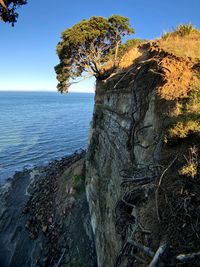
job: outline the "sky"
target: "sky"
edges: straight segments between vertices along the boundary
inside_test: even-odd
[[[26,90],[31,91],[35,90],[48,91],[56,91],[56,76],[54,72],[54,66],[59,63],[55,50],[56,46],[60,39],[61,32],[77,23],[83,19],[86,19],[92,16],[101,16],[108,17],[114,14],[119,14],[130,18],[130,22],[136,33],[132,37],[147,39],[153,39],[159,37],[163,32],[171,29],[181,23],[191,23],[200,29],[200,18],[199,14],[200,6],[200,0],[103,0],[99,1],[91,0],[61,0],[57,1],[51,0],[28,0],[28,4],[19,9],[19,18],[14,27],[7,23],[0,22],[0,40],[0,90]],[[71,90],[75,91],[90,92],[94,91],[94,78],[72,86]]]

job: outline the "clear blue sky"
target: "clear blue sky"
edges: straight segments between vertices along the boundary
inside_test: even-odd
[[[91,0],[61,0],[57,1],[53,0],[28,0],[28,4],[19,9],[19,19],[14,28],[7,24],[0,22],[0,32],[1,36],[0,53],[0,90],[56,90],[56,80],[53,67],[59,62],[55,53],[55,48],[60,38],[60,34],[65,28],[69,27],[83,19],[94,15],[107,17],[113,14],[119,14],[129,17],[132,25],[136,32],[135,37],[150,39],[158,37],[166,30],[170,30],[178,24],[191,22],[200,29],[200,0],[103,0],[99,1]],[[88,81],[84,83],[76,85],[76,90],[83,90],[92,89],[93,85],[93,81]]]

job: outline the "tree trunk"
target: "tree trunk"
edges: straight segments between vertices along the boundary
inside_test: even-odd
[[[114,67],[116,67],[117,57],[118,59],[119,45],[120,41],[117,41],[116,44],[115,54],[114,63]]]
[[[0,0],[0,5],[2,5],[6,10],[7,8],[7,7],[5,3],[4,4],[4,0]]]

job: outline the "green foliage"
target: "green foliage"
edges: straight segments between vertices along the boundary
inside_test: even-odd
[[[81,193],[85,191],[85,177],[81,175],[74,175],[72,178],[72,185],[75,190],[79,193]]]
[[[4,22],[8,22],[12,24],[13,27],[14,25],[14,24],[17,20],[18,16],[18,12],[17,14],[16,9],[23,5],[25,5],[27,2],[27,0],[15,0],[9,1],[11,0],[0,0],[0,17]]]
[[[181,24],[177,26],[176,31],[177,35],[181,36],[185,36],[187,35],[199,33],[199,31],[190,23],[188,24]]]
[[[115,49],[115,61],[113,65],[113,71],[116,64],[118,53],[118,49],[122,39],[126,35],[133,33],[134,31],[129,24],[129,19],[118,15],[113,15],[107,19],[103,17],[92,17],[88,20],[84,20],[70,28],[66,29],[62,34],[61,39],[57,46],[57,54],[60,60],[60,64],[55,67],[55,69],[59,83],[57,87],[60,92],[67,92],[72,80],[80,77],[84,72],[94,76],[98,79],[102,79],[106,78],[112,73],[106,74],[103,68],[108,59],[109,53]]]
[[[185,138],[189,136],[190,134],[195,133],[200,133],[200,121],[199,121],[195,119],[189,119],[189,117],[187,118],[183,117],[185,118],[181,121],[179,121],[173,125],[174,126],[170,128],[168,132],[168,138],[172,139],[173,138]],[[181,120],[180,117],[179,119]]]
[[[181,110],[179,115],[172,118],[172,123],[169,128],[168,131],[167,135],[167,139],[172,139],[185,138],[189,136],[191,134],[200,134],[200,87],[195,87],[190,93],[188,98],[183,101],[182,100]]]
[[[189,24],[181,24],[176,27],[172,32],[165,32],[162,36],[163,39],[167,39],[171,37],[184,37],[188,35],[195,34],[200,34],[200,31],[194,27],[191,23],[187,23]]]
[[[145,40],[137,38],[132,38],[134,39],[130,39],[126,41],[125,46],[127,49],[133,47],[135,47],[141,44],[147,40]]]

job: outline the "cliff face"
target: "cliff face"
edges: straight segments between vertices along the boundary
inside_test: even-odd
[[[176,57],[161,50],[155,45],[147,45],[142,48],[143,52],[142,56],[136,60],[134,64],[127,69],[117,74],[106,81],[97,81],[94,113],[86,164],[86,192],[90,210],[92,227],[95,237],[97,255],[99,267],[124,266],[129,266],[128,264],[137,263],[133,266],[147,266],[160,243],[164,242],[164,234],[161,230],[162,224],[159,220],[162,212],[161,201],[158,186],[160,176],[170,162],[174,163],[177,149],[172,149],[163,143],[163,138],[170,120],[168,113],[175,109],[177,100],[187,96],[191,84],[193,64],[190,60]],[[138,250],[138,243],[153,249],[143,257]],[[163,221],[163,228],[167,225]]]

